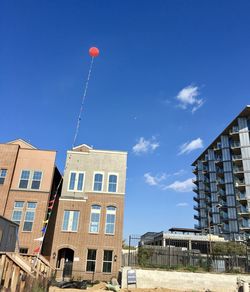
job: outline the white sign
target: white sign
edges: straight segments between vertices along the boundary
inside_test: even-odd
[[[79,261],[79,257],[74,257],[74,261],[77,262]]]

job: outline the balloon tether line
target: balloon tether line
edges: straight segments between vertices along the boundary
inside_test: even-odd
[[[87,79],[85,85],[84,93],[82,99],[79,115],[78,117],[76,129],[74,138],[72,148],[74,148],[75,144],[79,131],[81,119],[82,114],[85,100],[86,98],[88,86],[92,69],[93,65],[94,57],[92,57],[91,60],[88,74]]]

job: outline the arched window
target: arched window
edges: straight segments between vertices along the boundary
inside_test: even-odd
[[[114,234],[115,232],[115,228],[116,212],[116,207],[112,206],[108,206],[106,209],[106,216],[105,233],[108,234]]]
[[[99,173],[96,173],[94,176],[94,191],[102,191],[103,178],[103,174]]]
[[[89,228],[89,232],[92,233],[98,233],[99,231],[100,220],[101,208],[99,205],[92,205],[91,208],[90,223]]]

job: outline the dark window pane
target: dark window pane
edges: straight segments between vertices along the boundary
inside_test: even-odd
[[[32,185],[31,188],[34,189],[39,189],[40,187],[40,181],[32,181]]]
[[[87,259],[90,260],[96,260],[96,250],[94,250],[90,249],[92,250],[88,250],[88,254]]]
[[[23,231],[31,231],[32,229],[33,222],[24,222]]]
[[[106,273],[110,273],[111,271],[111,269],[112,263],[108,262],[104,262],[103,265],[103,272]]]
[[[4,184],[4,182],[5,178],[0,177],[0,184]]]
[[[28,180],[23,180],[21,179],[19,184],[19,188],[27,188],[28,184]]]
[[[95,261],[87,261],[87,265],[86,270],[89,272],[94,272],[95,270]]]
[[[104,251],[104,261],[112,261],[112,251],[106,251],[108,250]]]

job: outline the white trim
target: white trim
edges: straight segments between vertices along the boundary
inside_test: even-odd
[[[92,204],[91,206],[90,213],[89,228],[89,233],[92,234],[99,234],[100,228],[101,216],[102,206],[98,204]],[[95,213],[99,214],[98,230],[97,232],[91,232],[91,227],[92,221],[91,219],[92,213]],[[99,210],[93,209],[93,212],[92,211],[92,206],[99,206],[100,208]]]
[[[86,144],[82,144],[78,145],[72,148],[73,150],[78,148],[85,147],[89,149],[94,149],[92,147]]]
[[[17,186],[19,190],[24,190],[39,191],[41,190],[41,186],[43,178],[43,172],[42,170],[32,169],[21,169],[19,177],[18,186]],[[41,177],[40,184],[38,189],[35,189],[31,188],[33,179],[34,172],[41,172]],[[29,176],[28,181],[27,188],[25,188],[19,187],[22,175],[23,170],[24,171],[28,171],[29,172]]]
[[[64,209],[63,212],[63,217],[61,229],[62,232],[73,232],[77,233],[78,232],[79,224],[80,214],[80,210],[72,210]],[[74,214],[74,212],[78,212],[79,214],[77,222],[77,225],[76,230],[72,230]],[[68,211],[69,213],[68,225],[67,228],[69,229],[65,230],[63,229],[65,213],[66,212]],[[71,229],[68,228],[71,227]]]
[[[103,192],[104,187],[105,173],[102,171],[94,171],[93,174],[92,184],[92,188],[93,192],[99,193]],[[102,187],[100,191],[98,191],[94,190],[95,176],[97,174],[102,174]]]
[[[78,199],[74,199],[74,198],[71,199],[59,198],[59,201],[67,201],[76,202],[74,201],[81,202],[86,202],[86,199],[81,199],[83,200]]]
[[[68,150],[67,153],[72,154],[78,154],[76,155],[80,154],[78,155],[82,154],[85,155],[83,154],[96,153],[108,153],[117,154],[126,155],[129,153],[126,151],[120,151],[104,150],[100,150],[90,149],[89,152],[84,152],[76,151]]]
[[[107,193],[109,193],[116,194],[118,190],[119,175],[119,173],[112,172],[108,172],[107,181]],[[110,175],[116,175],[117,177],[116,187],[116,191],[114,192],[109,192],[109,179]]]
[[[104,234],[109,235],[113,235],[111,236],[115,235],[116,224],[117,212],[117,207],[113,205],[109,205],[107,206],[106,207],[105,225],[105,230]],[[107,220],[107,216],[108,214],[113,215],[115,215],[114,229],[113,233],[107,233],[106,230]],[[116,209],[114,210],[107,210],[108,207],[113,207]],[[110,224],[112,223],[107,223]]]
[[[69,192],[73,192],[82,193],[84,191],[85,181],[85,171],[71,170],[70,170],[68,178],[68,182],[67,191]],[[74,189],[72,190],[69,189],[70,185],[71,177],[71,173],[75,173],[76,175],[76,177],[74,185]],[[79,174],[83,174],[83,183],[82,188],[81,190],[77,190],[79,175]]]

